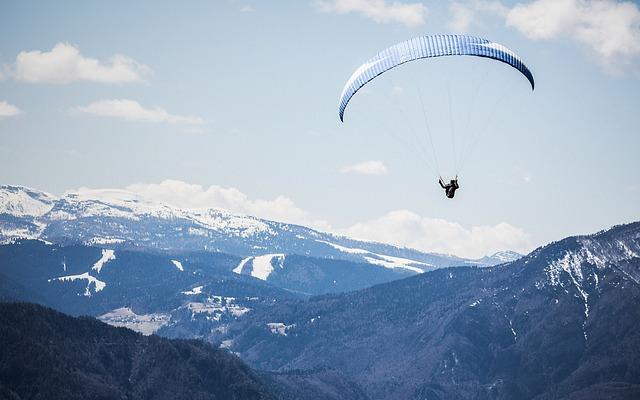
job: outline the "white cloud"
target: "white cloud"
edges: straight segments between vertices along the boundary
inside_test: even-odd
[[[576,41],[590,50],[602,64],[611,69],[618,70],[631,62],[634,57],[640,56],[640,10],[637,4],[626,1],[622,2],[611,0],[537,0],[529,3],[516,5],[508,13],[506,17],[506,25],[514,27],[531,39],[545,40],[561,36],[565,36]]]
[[[255,12],[256,10],[253,6],[249,5],[245,5],[241,7],[240,11],[243,12],[248,13]]]
[[[300,224],[324,230],[329,230],[329,225],[324,221],[314,218],[308,213],[295,205],[293,201],[286,196],[280,195],[273,199],[267,200],[261,199],[251,200],[246,194],[235,188],[231,187],[227,188],[215,185],[207,187],[196,184],[191,184],[176,180],[166,180],[158,184],[151,184],[141,183],[129,185],[124,189],[138,194],[142,197],[184,208],[198,209],[205,208],[220,208],[236,213],[250,215],[272,220]]]
[[[15,116],[21,113],[21,110],[15,106],[5,101],[0,101],[0,119],[7,117],[10,117]]]
[[[509,9],[498,0],[461,0],[453,2],[449,5],[449,10],[451,17],[448,23],[448,27],[454,32],[466,32],[470,31],[472,27],[482,22],[479,16],[496,16],[505,19]]]
[[[497,251],[508,249],[520,252],[528,252],[531,248],[527,233],[521,229],[504,222],[491,226],[476,226],[469,228],[464,227],[458,223],[436,218],[424,217],[407,210],[396,210],[388,213],[378,218],[356,224],[339,232],[357,238],[377,241],[405,246],[425,251],[457,255],[463,257],[479,258],[484,255],[492,254]]]
[[[506,249],[527,253],[531,248],[527,233],[521,229],[504,222],[489,226],[465,227],[458,223],[436,218],[425,217],[406,210],[392,211],[380,217],[354,224],[345,228],[339,228],[312,215],[298,206],[288,196],[280,195],[272,199],[252,199],[237,188],[212,185],[208,187],[175,180],[166,180],[157,184],[140,183],[129,185],[125,189],[147,199],[162,202],[183,208],[199,209],[212,207],[225,209],[235,213],[251,215],[272,220],[298,224],[321,230],[368,240],[372,240],[410,247],[429,252],[437,252],[475,258]]]
[[[316,0],[315,3],[320,10],[324,12],[340,14],[357,13],[367,18],[379,23],[388,23],[393,22],[400,23],[408,27],[414,27],[424,24],[427,13],[427,8],[421,3],[403,3],[396,1],[389,3],[384,0]]]
[[[457,28],[465,32],[477,19],[477,14],[494,15],[504,19],[506,25],[515,29],[532,40],[542,40],[563,39],[575,42],[592,54],[595,60],[610,72],[621,72],[635,63],[640,55],[640,8],[634,2],[611,0],[536,0],[518,3],[509,8],[498,1],[471,0],[464,3],[460,2],[454,3],[449,7],[452,17],[449,24],[452,29]]]
[[[16,80],[31,83],[67,84],[77,81],[89,81],[103,83],[119,83],[142,82],[142,76],[149,68],[124,55],[113,55],[108,62],[101,62],[96,59],[84,57],[75,46],[67,43],[58,43],[49,51],[24,51],[19,53],[16,58],[15,68],[12,74]]]
[[[474,16],[475,12],[472,8],[467,5],[458,2],[454,2],[450,4],[449,9],[452,15],[452,18],[448,25],[451,30],[455,32],[467,32],[472,21]]]
[[[385,175],[388,173],[388,169],[382,161],[373,161],[367,161],[346,166],[341,169],[341,172],[346,173],[354,173],[368,175]]]
[[[153,108],[146,108],[136,101],[125,99],[113,99],[97,101],[86,106],[81,106],[71,109],[71,114],[88,114],[106,117],[111,117],[120,118],[132,121],[140,121],[162,123],[196,125],[200,125],[205,122],[202,118],[194,116],[186,116],[174,115],[159,107]]]

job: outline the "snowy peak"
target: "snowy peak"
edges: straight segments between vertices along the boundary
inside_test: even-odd
[[[590,295],[602,290],[603,280],[608,279],[610,283],[612,277],[617,277],[618,281],[612,285],[625,287],[624,282],[640,285],[640,272],[637,268],[637,262],[640,258],[640,221],[630,224],[618,226],[592,235],[571,237],[550,244],[534,251],[517,262],[534,274],[536,280],[535,285],[537,289],[552,288],[573,291],[582,301],[584,305],[584,313],[583,330],[585,341],[588,335],[585,328],[591,307]]]
[[[185,209],[153,201],[128,191],[107,189],[103,190],[81,189],[66,193],[60,198],[23,187],[1,186],[0,191],[0,243],[6,243],[19,238],[39,239],[62,245],[81,244],[107,246],[111,248],[131,248],[167,251],[196,251],[219,252],[253,258],[247,262],[247,267],[256,268],[251,274],[266,279],[271,272],[268,267],[270,263],[259,257],[284,254],[344,260],[381,266],[402,274],[413,274],[444,267],[467,265],[491,266],[511,258],[503,253],[500,258],[488,258],[480,260],[469,260],[447,255],[427,253],[412,249],[381,243],[358,240],[319,231],[297,225],[276,222],[214,208],[204,209]]]
[[[505,251],[501,251],[497,252],[490,256],[488,257],[493,259],[498,260],[505,263],[514,261],[522,257],[523,255],[519,253],[512,251],[507,250]]]
[[[617,226],[607,230],[591,235],[571,237],[550,244],[536,250],[522,259],[525,264],[533,263],[537,260],[542,260],[545,272],[551,285],[559,285],[559,278],[564,271],[573,280],[580,285],[586,278],[585,268],[600,270],[615,266],[619,269],[620,264],[633,259],[640,258],[640,222]]]
[[[514,251],[506,250],[504,251],[500,251],[490,256],[492,258],[505,262],[509,262],[514,261],[522,257],[522,254],[516,252]]]
[[[602,293],[621,290],[630,287],[640,288],[640,271],[638,267],[640,259],[640,221],[619,226],[591,235],[570,237],[534,250],[533,252],[509,265],[519,279],[519,284],[523,284],[524,276],[528,276],[535,289],[545,291],[555,297],[555,301],[568,294],[582,302],[582,333],[585,341],[589,340],[589,324],[591,312]]]
[[[139,220],[141,216],[155,216],[163,218],[168,218],[177,217],[175,210],[164,204],[148,201],[133,193],[121,190],[95,190],[83,189],[75,192],[67,192],[56,204],[49,217],[54,220],[59,220],[97,216],[122,218],[135,220]]]
[[[500,251],[495,253],[490,256],[486,256],[475,261],[480,265],[491,266],[512,262],[517,260],[523,257],[523,255],[513,251]]]
[[[20,186],[0,185],[0,214],[6,214],[18,217],[39,217],[49,212],[54,205],[56,198],[48,193],[34,190]]]

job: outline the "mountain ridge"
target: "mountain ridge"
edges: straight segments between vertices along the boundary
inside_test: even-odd
[[[628,398],[640,392],[640,311],[637,307],[640,296],[640,221],[588,235],[571,237],[541,247],[519,260],[490,268],[465,267],[441,269],[349,293],[331,294],[281,304],[269,310],[269,314],[253,313],[230,328],[231,349],[255,368],[280,371],[331,366],[360,384],[372,399],[470,398],[489,399],[528,398],[543,399],[591,397],[595,392],[606,398]],[[276,323],[287,328],[276,335],[269,327]]]
[[[520,256],[516,253],[503,252],[501,257],[490,256],[475,260],[434,253],[426,253],[414,249],[372,241],[365,241],[315,230],[300,225],[283,223],[229,212],[221,209],[185,209],[147,200],[134,193],[118,190],[87,190],[58,197],[22,186],[2,185],[0,189],[0,243],[19,237],[41,239],[61,244],[73,244],[78,243],[124,247],[139,247],[160,250],[194,250],[217,251],[245,257],[276,253],[294,254],[372,263],[400,271],[416,273],[452,265],[493,265]]]

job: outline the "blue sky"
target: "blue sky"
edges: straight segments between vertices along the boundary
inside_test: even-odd
[[[80,188],[122,188],[184,207],[214,206],[274,219],[299,223],[367,239],[386,241],[427,250],[475,256],[506,248],[523,251],[570,234],[586,233],[640,218],[639,112],[640,10],[635,2],[542,0],[518,2],[479,1],[436,2],[365,0],[304,1],[128,2],[0,2],[0,179],[2,183],[20,184],[59,194]],[[359,65],[387,46],[414,36],[437,33],[466,33],[486,37],[509,47],[523,58],[536,77],[536,90],[532,93],[523,77],[502,64],[476,59],[423,61],[402,67],[380,77],[352,99],[343,125],[337,118],[337,100],[344,83]],[[453,201],[446,199],[438,185],[417,94],[421,92],[442,174],[454,173],[452,153],[461,158],[464,146],[476,143],[461,172],[461,190]],[[418,148],[424,144],[427,161]]]

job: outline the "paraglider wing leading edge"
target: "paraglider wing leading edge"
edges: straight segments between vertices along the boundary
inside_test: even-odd
[[[530,83],[533,91],[535,85],[532,73],[519,56],[504,46],[500,44],[482,38],[463,35],[431,35],[414,38],[394,45],[382,51],[358,68],[347,82],[339,99],[339,117],[342,122],[345,110],[350,100],[359,89],[379,75],[395,67],[407,62],[425,58],[429,58],[445,56],[473,56],[489,58],[508,64],[522,73]]]

